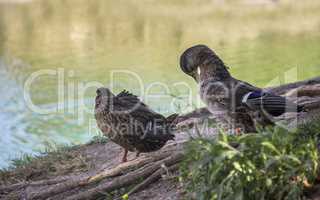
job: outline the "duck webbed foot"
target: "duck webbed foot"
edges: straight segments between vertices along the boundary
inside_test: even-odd
[[[126,149],[124,149],[124,153],[122,159],[123,164],[125,162],[127,162],[127,158],[128,150]]]
[[[138,158],[140,154],[140,152],[136,152],[136,158]]]

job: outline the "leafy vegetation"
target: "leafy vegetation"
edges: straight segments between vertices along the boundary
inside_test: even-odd
[[[320,120],[316,120],[298,128],[294,131],[289,131],[283,128],[277,127],[269,128],[266,130],[260,130],[258,134],[247,134],[239,136],[227,135],[221,132],[215,140],[202,139],[204,138],[192,140],[187,147],[187,156],[181,167],[181,175],[180,179],[190,196],[200,200],[235,200],[242,199],[249,200],[262,199],[266,200],[271,199],[287,199],[294,200],[305,199],[304,192],[305,187],[311,187],[317,176],[319,161],[318,147],[319,143],[318,139],[320,132]]]

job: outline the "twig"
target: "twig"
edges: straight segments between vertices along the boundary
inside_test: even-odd
[[[109,192],[131,185],[135,183],[141,179],[144,179],[151,175],[161,167],[161,164],[166,164],[164,165],[170,166],[178,162],[183,158],[183,154],[182,152],[178,152],[167,158],[157,162],[146,168],[134,171],[122,176],[114,178],[112,181],[107,181],[109,182],[99,184],[98,186],[69,197],[65,199],[68,200],[72,200],[91,199],[95,199],[101,196],[101,194],[99,191]]]

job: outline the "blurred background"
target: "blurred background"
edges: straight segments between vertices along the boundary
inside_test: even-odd
[[[166,91],[161,86],[153,86],[149,92],[155,94],[169,94],[164,98],[149,98],[147,102],[151,107],[166,115],[178,111],[186,112],[201,105],[188,102],[182,98],[171,105],[172,97],[189,93],[185,87],[177,87],[173,84],[179,82],[187,83],[193,92],[193,98],[196,98],[197,88],[193,80],[182,73],[179,67],[179,57],[183,50],[193,45],[201,43],[213,48],[223,59],[230,68],[234,76],[262,87],[288,82],[287,72],[294,69],[298,77],[291,77],[292,81],[310,78],[320,74],[320,1],[314,0],[143,0],[5,0],[0,0],[0,134],[0,168],[9,167],[10,160],[25,154],[36,154],[51,144],[76,144],[86,142],[96,134],[92,109],[94,105],[95,87],[88,88],[83,94],[78,92],[79,86],[98,81],[106,86],[110,85],[110,72],[117,70],[128,70],[139,75],[145,87],[157,82],[168,85],[170,90]],[[63,71],[63,84],[59,85],[66,94],[61,98],[64,103],[59,110],[43,115],[30,109],[24,97],[24,87],[27,80],[37,71],[49,68],[53,72]],[[27,93],[35,105],[41,108],[56,108],[58,103],[62,103],[58,96],[58,76],[44,75],[35,79]],[[114,92],[118,92],[125,88],[138,95],[142,94],[133,77],[119,76],[115,82]],[[79,106],[87,108],[85,112]]]

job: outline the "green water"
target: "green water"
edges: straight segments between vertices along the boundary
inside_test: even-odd
[[[0,1],[0,122],[1,126],[0,151],[0,167],[8,167],[10,159],[18,157],[24,153],[34,153],[42,149],[49,143],[83,143],[98,133],[92,111],[96,86],[100,84],[110,87],[116,92],[126,89],[140,96],[149,106],[166,115],[175,112],[186,112],[202,105],[197,98],[197,88],[193,80],[182,73],[178,66],[179,56],[183,50],[192,45],[201,43],[210,46],[222,57],[234,76],[262,87],[310,78],[320,74],[320,17],[317,13],[320,7],[320,3],[309,1],[294,4],[289,1],[264,4],[252,4],[247,1],[236,1],[231,4],[223,1],[162,1],[144,0],[138,1],[130,0],[126,1],[44,0],[22,0],[18,1]],[[37,113],[27,100],[24,93],[31,98],[31,104],[40,109],[52,109],[46,114]],[[36,73],[43,73],[31,82],[30,90],[26,90],[26,85]]]

